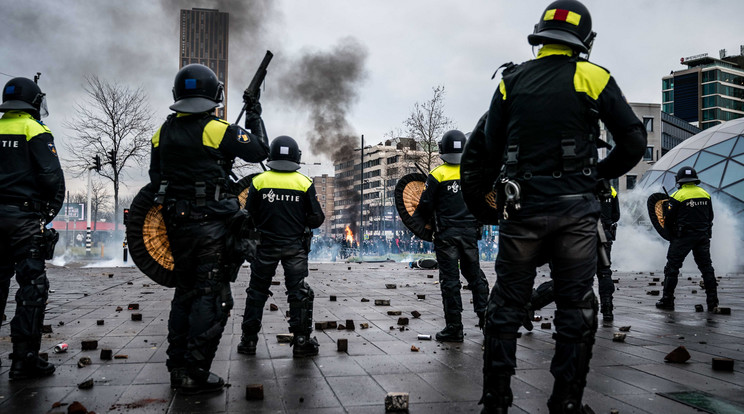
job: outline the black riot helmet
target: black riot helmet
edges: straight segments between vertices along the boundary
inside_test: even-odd
[[[591,16],[588,10],[581,2],[574,0],[558,0],[551,3],[542,14],[540,20],[535,26],[533,34],[528,36],[529,43],[534,46],[541,44],[553,43],[564,44],[579,52],[588,54],[591,50],[596,33],[592,31],[592,23]]]
[[[698,176],[696,171],[691,167],[685,166],[678,171],[676,175],[676,182],[678,186],[683,184],[692,182],[697,185],[701,182]]]
[[[34,118],[39,119],[48,115],[45,95],[34,81],[23,77],[16,77],[7,82],[3,89],[2,98],[3,103],[0,106],[0,112],[6,112],[12,110],[21,110],[30,113]]]
[[[182,113],[200,113],[209,111],[222,106],[224,86],[219,80],[216,75],[209,67],[199,64],[189,64],[180,69],[176,75],[173,90],[174,104],[170,106],[170,109]]]
[[[296,141],[292,138],[288,136],[278,136],[271,142],[270,147],[268,166],[273,170],[289,172],[295,171],[300,168],[301,152]]]
[[[443,134],[442,139],[438,142],[440,158],[446,162],[452,164],[460,164],[463,149],[467,138],[460,130],[450,130]]]

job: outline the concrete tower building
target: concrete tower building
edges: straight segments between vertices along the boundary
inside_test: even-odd
[[[229,14],[214,9],[194,8],[192,10],[180,10],[180,39],[179,68],[192,63],[199,63],[210,67],[217,75],[219,80],[224,83],[224,107],[216,109],[216,115],[224,120],[227,114],[228,68]]]

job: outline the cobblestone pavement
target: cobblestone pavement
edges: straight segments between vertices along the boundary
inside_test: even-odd
[[[314,322],[354,320],[355,330],[328,329],[314,332],[321,345],[319,357],[293,360],[289,344],[278,343],[276,335],[289,332],[285,316],[288,307],[280,270],[266,309],[256,357],[236,354],[249,271],[244,267],[232,290],[236,301],[212,369],[231,385],[221,394],[195,397],[181,396],[171,390],[165,360],[168,311],[173,291],[155,284],[132,267],[111,268],[49,267],[51,290],[46,321],[54,331],[44,335],[42,346],[58,369],[54,376],[30,381],[8,381],[8,370],[11,347],[7,322],[0,329],[0,413],[65,413],[75,400],[94,412],[179,413],[270,413],[382,413],[387,392],[410,392],[410,413],[478,412],[482,380],[482,337],[469,301],[471,292],[464,290],[466,342],[451,345],[417,339],[417,334],[434,334],[444,326],[437,271],[408,269],[406,263],[359,263],[311,263],[308,281],[316,292]],[[744,288],[741,274],[722,275],[719,289],[722,306],[731,307],[731,316],[696,312],[693,305],[705,303],[704,291],[698,286],[699,274],[683,274],[677,289],[677,310],[673,313],[655,309],[651,290],[661,290],[658,273],[616,273],[616,317],[613,325],[599,327],[584,400],[599,414],[615,409],[620,413],[692,413],[698,411],[656,394],[664,392],[699,390],[744,406]],[[547,413],[546,401],[553,384],[549,368],[553,351],[552,328],[541,328],[542,322],[552,322],[553,305],[538,313],[545,318],[518,340],[518,368],[513,384],[515,398],[512,413]],[[683,344],[692,356],[687,363],[664,363],[664,355]],[[734,358],[734,372],[712,371],[712,357]],[[246,385],[263,384],[265,399],[256,401],[246,400]],[[624,343],[611,341],[621,326],[631,326]],[[100,360],[101,348],[107,348],[126,359]],[[98,340],[98,350],[82,351],[81,341]],[[491,285],[495,279],[492,262],[482,264]],[[63,342],[70,344],[67,353],[52,353],[54,345]],[[76,385],[91,378],[94,382],[93,389],[81,390]],[[348,339],[348,352],[338,352],[336,341]],[[83,356],[91,357],[92,365],[78,368],[77,361]],[[538,273],[536,284],[548,280],[544,270]],[[375,299],[390,300],[390,306],[375,306]],[[399,317],[409,317],[409,325],[399,328]],[[132,321],[132,313],[141,313],[142,321]],[[10,319],[15,307],[11,300],[7,312]],[[130,303],[139,303],[139,310],[128,310]],[[418,319],[410,315],[413,310],[422,314]],[[389,311],[401,311],[401,315],[388,315]],[[268,310],[273,303],[279,310]]]

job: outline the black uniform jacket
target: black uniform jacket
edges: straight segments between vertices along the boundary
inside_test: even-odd
[[[537,58],[506,70],[491,103],[485,128],[487,150],[497,167],[512,171],[511,175],[522,186],[523,206],[536,199],[549,199],[564,195],[594,192],[598,178],[615,178],[630,170],[641,159],[646,147],[646,132],[641,122],[631,110],[615,81],[606,69],[579,58],[566,46],[549,44],[541,47]],[[600,136],[598,122],[601,118],[615,140],[616,146],[601,162],[597,163],[596,139]]]
[[[685,183],[676,191],[671,195],[665,215],[665,226],[669,226],[672,234],[677,236],[694,233],[707,233],[709,237],[714,216],[711,198],[709,194],[702,188],[692,183]]]
[[[474,228],[480,226],[475,218],[468,210],[463,199],[460,183],[460,165],[445,163],[431,171],[427,178],[424,190],[421,195],[418,205],[414,213],[414,218],[421,217],[426,223],[435,214],[438,230],[451,227]]]
[[[204,185],[207,205],[219,210],[217,205],[224,196],[225,184],[235,157],[251,162],[259,162],[267,158],[268,148],[264,141],[236,125],[231,124],[210,114],[179,114],[171,114],[166,121],[153,136],[151,160],[149,173],[151,182],[157,191],[162,180],[168,182],[166,197],[181,200],[196,200],[199,185]]]
[[[27,112],[14,110],[5,113],[0,120],[0,204],[14,204],[18,205],[29,202],[35,211],[51,214],[50,220],[61,208],[65,192],[64,178],[51,132],[42,122],[35,119]]]
[[[298,172],[286,172],[271,170],[255,176],[249,189],[246,206],[257,228],[261,233],[261,244],[276,245],[296,242],[302,239],[306,228],[314,229],[322,225],[325,217],[317,198],[316,190],[311,179]]]

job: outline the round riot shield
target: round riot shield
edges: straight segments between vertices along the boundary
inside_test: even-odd
[[[249,191],[250,186],[254,177],[261,173],[254,173],[242,178],[236,182],[230,187],[234,189],[233,193],[237,195],[240,206],[240,208],[245,208]]]
[[[666,240],[670,240],[670,235],[669,230],[665,225],[665,207],[669,200],[669,195],[662,193],[652,193],[647,200],[647,207],[649,215],[649,218],[653,226],[660,236]]]
[[[498,224],[501,215],[497,201],[497,192],[493,189],[499,173],[494,167],[495,154],[491,154],[487,146],[485,133],[486,113],[480,119],[471,133],[464,147],[460,167],[463,197],[469,211],[483,224]]]
[[[155,193],[149,185],[142,188],[134,198],[130,208],[126,232],[129,252],[136,266],[146,275],[158,284],[168,287],[176,287],[176,276],[174,270],[174,260],[171,251],[165,224],[162,213],[162,205],[154,203]]]
[[[414,235],[425,241],[432,241],[434,228],[432,219],[426,222],[420,219],[414,219],[413,215],[419,203],[420,197],[424,190],[427,177],[423,174],[419,173],[412,173],[402,177],[395,186],[395,205],[401,219],[405,226],[412,231]]]

